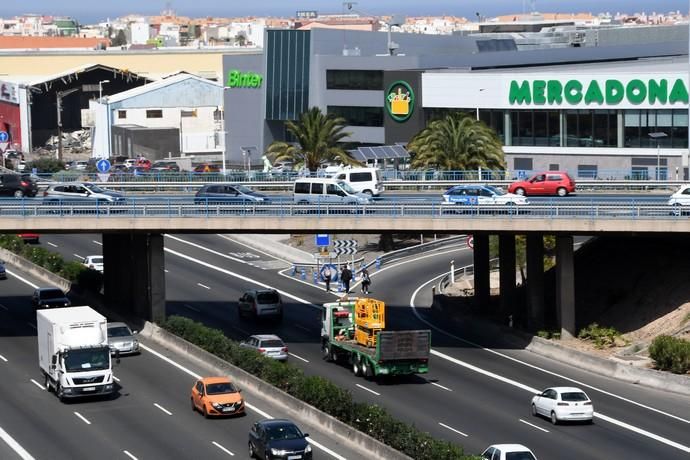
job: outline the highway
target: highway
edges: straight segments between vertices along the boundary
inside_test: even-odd
[[[288,342],[292,362],[309,373],[326,376],[351,391],[357,399],[383,405],[395,415],[437,436],[464,445],[469,452],[479,452],[489,444],[500,442],[521,442],[531,447],[540,458],[578,459],[585,458],[687,458],[690,453],[690,405],[686,398],[608,379],[512,347],[498,337],[481,337],[473,330],[471,324],[459,327],[448,324],[439,325],[429,315],[430,287],[447,269],[452,258],[457,267],[471,263],[471,253],[464,247],[449,248],[395,262],[372,274],[372,295],[387,302],[389,328],[432,328],[433,354],[428,375],[410,378],[395,383],[379,384],[354,377],[346,367],[322,361],[320,355],[318,310],[313,306],[336,298],[312,284],[291,278],[286,270],[280,273],[279,268],[288,264],[231,241],[231,237],[218,235],[166,236],[166,255],[168,314],[181,314],[221,329],[229,336],[241,339],[252,333],[275,332]],[[529,401],[533,392],[555,385],[575,385],[584,388],[593,400],[597,416],[593,425],[551,425],[546,419],[534,418],[529,414]],[[244,288],[269,285],[281,290],[286,302],[286,317],[281,325],[240,321],[237,316],[236,303]],[[74,236],[43,235],[43,244],[66,254],[98,253],[98,238],[90,235]]]
[[[252,422],[268,417],[287,417],[283,409],[266,403],[250,389],[245,388],[243,394],[247,402],[247,416],[216,420],[204,418],[190,409],[189,396],[192,383],[204,372],[184,357],[171,353],[142,339],[144,350],[139,356],[123,357],[114,370],[120,390],[116,398],[109,400],[77,400],[62,405],[52,393],[45,391],[38,365],[35,318],[30,302],[30,294],[37,281],[11,268],[8,280],[2,280],[2,296],[0,300],[0,381],[0,437],[0,459],[90,460],[94,458],[117,459],[226,459],[235,456],[246,457],[247,435]],[[335,442],[317,426],[298,423],[323,448],[315,447],[316,458],[359,458],[359,454]]]

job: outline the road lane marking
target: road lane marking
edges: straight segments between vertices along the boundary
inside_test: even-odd
[[[165,273],[169,273],[169,270],[165,269],[164,270]]]
[[[88,425],[91,425],[91,422],[78,412],[75,411],[74,414],[81,419]]]
[[[213,446],[214,445],[226,453],[231,456],[232,456],[236,455],[230,451],[215,441],[212,441]]]
[[[310,363],[309,362],[308,360],[290,352],[288,352],[289,355],[294,357],[306,363]]]
[[[93,243],[100,246],[103,246],[102,242],[96,240],[92,240]]]
[[[241,259],[227,255],[222,253],[205,247],[195,243],[190,242],[174,236],[165,233],[165,236],[177,241],[197,248],[208,252],[240,263],[247,264],[246,262]]]
[[[130,459],[134,460],[138,460],[137,457],[136,457],[126,450],[123,450],[123,453],[129,457]]]
[[[454,428],[443,423],[439,422],[438,424],[443,427],[456,433],[461,435],[465,437],[468,437],[468,435]]]
[[[542,431],[548,433],[550,431],[543,428],[526,421],[522,419],[519,419],[520,422],[525,424]]]
[[[452,392],[453,390],[437,383],[433,382],[428,382],[435,386],[447,391]]]
[[[0,426],[0,438],[23,460],[35,460],[33,456],[26,451],[17,441],[13,438]]]
[[[192,306],[193,305],[187,304],[186,303],[182,305],[184,306],[184,307],[196,312],[199,313],[201,312],[201,310],[197,308]]]
[[[45,242],[49,245],[56,248],[59,246],[51,242]]]
[[[119,381],[121,380],[113,375],[112,377],[114,381],[115,380],[117,382],[121,382]]]
[[[205,285],[201,283],[197,283],[197,285],[208,290],[212,289],[210,287]]]
[[[360,384],[356,384],[356,386],[364,390],[374,394],[378,396],[380,396],[380,393],[377,393],[377,392],[366,387]]]
[[[174,415],[172,413],[160,405],[156,403],[153,404],[153,405],[168,415],[170,416]]]
[[[241,245],[265,255],[273,259],[285,262],[285,263],[290,264],[290,262],[277,256],[268,253],[257,248],[255,248],[246,244],[233,239],[225,235],[221,234],[217,234],[217,236],[232,242],[236,244]]]
[[[74,256],[78,259],[83,259],[83,257],[78,254],[74,253],[73,252],[73,256]]]
[[[479,345],[470,341],[463,339],[436,326],[423,318],[415,307],[414,300],[420,290],[440,277],[445,276],[445,273],[435,277],[419,286],[413,293],[410,300],[410,307],[418,320],[433,329],[457,340],[501,357],[543,372],[578,384],[630,403],[690,424],[690,422],[682,418],[605,391],[576,380],[519,360]],[[430,349],[431,354],[478,373],[534,394],[541,391],[537,389],[478,367],[433,349]],[[613,424],[650,438],[685,452],[690,452],[690,447],[684,445],[636,427],[598,412],[594,412],[594,416]]]
[[[7,273],[13,276],[31,287],[35,289],[37,289],[39,286],[31,282],[19,275],[12,271],[8,270],[6,270]]]
[[[42,390],[44,391],[47,389],[44,386],[35,380],[34,379],[30,379],[30,381]]]
[[[8,360],[2,355],[0,355],[0,360],[5,361],[3,362],[8,362]]]
[[[177,368],[183,372],[197,379],[201,379],[201,376],[164,355],[141,343],[140,347],[157,357]],[[317,442],[307,437],[307,441],[311,444],[330,455],[338,460],[346,460],[346,458],[338,454],[332,450]],[[253,405],[245,401],[245,407],[256,412],[264,418],[273,419],[273,416]]]

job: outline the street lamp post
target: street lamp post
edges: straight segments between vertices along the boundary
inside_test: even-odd
[[[658,131],[660,132],[652,132],[647,135],[652,139],[656,141],[657,147],[657,161],[656,176],[656,180],[660,180],[660,140],[669,136],[664,132]]]
[[[98,82],[99,88],[99,102],[101,101],[102,97],[102,85],[105,83],[110,83],[110,80],[106,79],[107,80],[102,80]]]

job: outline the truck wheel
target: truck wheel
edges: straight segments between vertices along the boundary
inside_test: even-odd
[[[356,377],[361,375],[361,364],[359,360],[359,356],[358,355],[354,355],[352,361],[352,367],[353,373]]]
[[[61,402],[64,402],[65,398],[64,397],[64,392],[62,388],[60,383],[57,383],[56,385],[56,389],[55,391],[58,398]]]
[[[365,378],[368,380],[372,379],[374,376],[373,368],[372,364],[369,360],[365,360],[363,364],[363,370]]]
[[[330,361],[332,360],[331,355],[331,348],[329,344],[325,342],[322,346],[322,356],[325,361]]]
[[[46,389],[46,391],[51,392],[52,390],[51,391],[50,379],[47,373],[45,374],[44,375],[44,385]]]

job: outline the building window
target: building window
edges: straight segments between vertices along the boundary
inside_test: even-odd
[[[266,120],[297,120],[300,115],[308,110],[310,54],[310,32],[294,30],[268,30],[265,49],[267,63],[266,78]]]
[[[219,109],[215,109],[213,114],[214,120],[215,121],[223,121],[224,119],[224,111]]]
[[[677,110],[662,109],[658,110],[625,110],[624,115],[624,147],[640,147],[657,148],[657,142],[660,148],[688,148],[688,110]],[[649,133],[663,133],[667,136],[653,139]]]
[[[379,127],[383,127],[383,107],[367,107],[345,106],[327,106],[327,113],[335,116],[344,118],[346,121],[345,125],[352,126]]]
[[[533,169],[533,159],[531,158],[514,158],[514,167],[513,169],[517,171],[532,171]]]
[[[559,171],[560,167],[559,168],[559,164],[549,164],[549,171]]]
[[[159,109],[155,110],[146,110],[146,118],[163,118],[163,111]]]
[[[598,172],[598,165],[578,165],[577,172],[578,178],[593,179],[597,178]]]
[[[327,90],[370,90],[383,91],[383,72],[378,70],[327,70]]]
[[[181,110],[180,115],[183,118],[190,118],[188,117],[196,118],[197,116],[197,110],[195,109],[191,110]]]
[[[126,110],[118,110],[118,119],[126,119]]]

